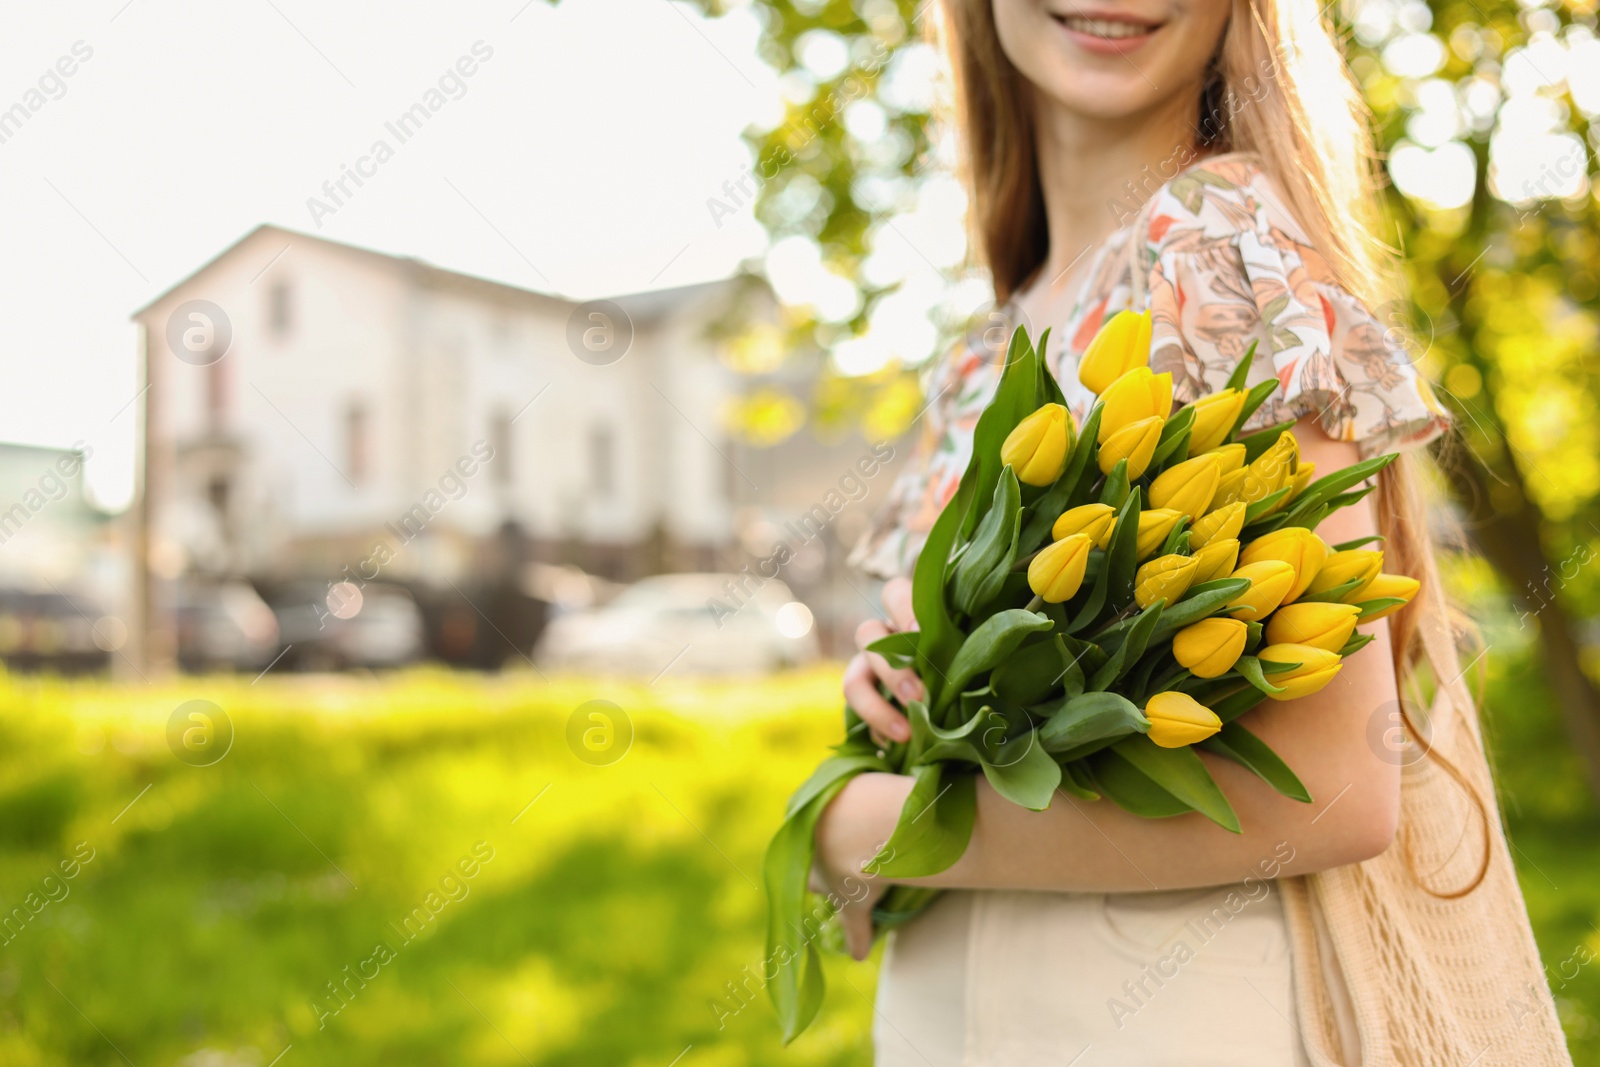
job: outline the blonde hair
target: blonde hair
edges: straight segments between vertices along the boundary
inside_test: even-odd
[[[1207,151],[1252,152],[1282,191],[1289,208],[1336,282],[1368,307],[1379,310],[1401,293],[1395,252],[1376,239],[1379,177],[1367,110],[1342,53],[1314,0],[1232,0],[1232,14],[1209,72],[1196,125]],[[997,305],[1008,301],[1046,261],[1049,239],[1026,79],[1003,52],[990,0],[941,0],[944,18],[927,29],[948,55],[955,92],[955,125],[961,139],[972,210],[973,246],[992,273]],[[1447,623],[1453,617],[1441,590],[1423,490],[1426,457],[1404,454],[1380,474],[1375,498],[1387,571],[1416,577],[1424,587],[1414,602],[1390,618],[1393,657],[1403,688],[1414,687],[1422,660],[1431,668],[1432,680],[1460,705],[1455,649],[1419,632],[1420,611]],[[1400,702],[1414,736],[1422,733]],[[1476,715],[1469,696],[1461,714]]]

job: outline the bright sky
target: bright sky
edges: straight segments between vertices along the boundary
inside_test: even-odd
[[[136,375],[132,312],[255,226],[266,221],[543,291],[585,297],[680,285],[726,275],[767,244],[747,205],[717,225],[705,202],[751,163],[740,133],[750,122],[774,123],[779,104],[775,78],[754,53],[758,24],[746,9],[712,21],[668,0],[476,0],[472,2],[256,0],[86,0],[14,6],[0,46],[0,113],[20,102],[36,108],[20,130],[0,126],[0,194],[7,206],[0,266],[0,440],[92,447],[90,489],[104,505],[123,506],[131,493]],[[476,70],[445,106],[318,229],[306,202],[368,151],[387,123],[416,102],[480,42]],[[51,76],[62,57],[71,77]]]

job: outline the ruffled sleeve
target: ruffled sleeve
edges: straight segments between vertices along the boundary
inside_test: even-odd
[[[1248,381],[1251,386],[1275,376],[1280,387],[1253,417],[1248,429],[1311,415],[1332,439],[1356,442],[1363,456],[1422,446],[1447,430],[1450,420],[1406,351],[1365,306],[1331,280],[1324,262],[1309,244],[1268,179],[1248,161],[1236,160],[1191,172],[1166,187],[1149,214],[1148,295],[1153,315],[1151,368],[1173,373],[1175,400],[1185,403],[1221,389],[1253,340],[1257,346]]]
[[[993,394],[999,378],[999,367],[976,333],[958,343],[947,358],[935,365],[924,383],[925,405],[912,428],[915,438],[912,451],[869,528],[850,553],[848,564],[880,580],[910,574],[931,526],[958,487],[969,460],[977,419]]]

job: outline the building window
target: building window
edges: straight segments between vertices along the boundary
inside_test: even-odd
[[[591,488],[596,495],[609,496],[615,492],[615,450],[613,433],[609,427],[599,426],[591,430],[589,454],[589,477]]]
[[[363,402],[358,400],[349,402],[345,414],[345,450],[347,475],[352,482],[359,486],[367,483],[371,474],[370,466],[371,462],[369,415]]]
[[[510,485],[513,475],[512,416],[502,409],[493,415],[490,426],[490,445],[493,451],[492,466],[494,483],[501,485]]]
[[[268,304],[267,315],[269,331],[277,338],[287,337],[293,325],[292,289],[289,282],[281,281],[273,284],[268,291]]]

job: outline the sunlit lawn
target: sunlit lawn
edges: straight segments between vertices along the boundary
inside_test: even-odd
[[[716,1064],[867,1064],[874,965],[832,960],[829,1001],[818,1024],[790,1049],[781,1051],[767,1001],[732,997],[761,959],[760,855],[786,797],[838,731],[836,674],[821,670],[754,683],[661,682],[653,687],[413,672],[385,679],[195,679],[126,687],[13,678],[0,684],[0,901],[22,911],[0,945],[0,1065],[185,1064],[196,1067],[326,1064],[599,1064],[699,1067]],[[1497,718],[1523,880],[1552,972],[1583,943],[1596,951],[1596,821],[1551,717],[1523,702]],[[237,732],[230,752],[213,766],[187,766],[167,745],[167,718],[186,699],[209,699],[225,710]],[[583,763],[568,744],[568,719],[581,703],[601,697],[623,707],[637,733],[627,754],[611,766]],[[1558,991],[1580,1063],[1600,1063],[1600,967],[1590,963]],[[1509,665],[1495,689],[1532,684]]]

